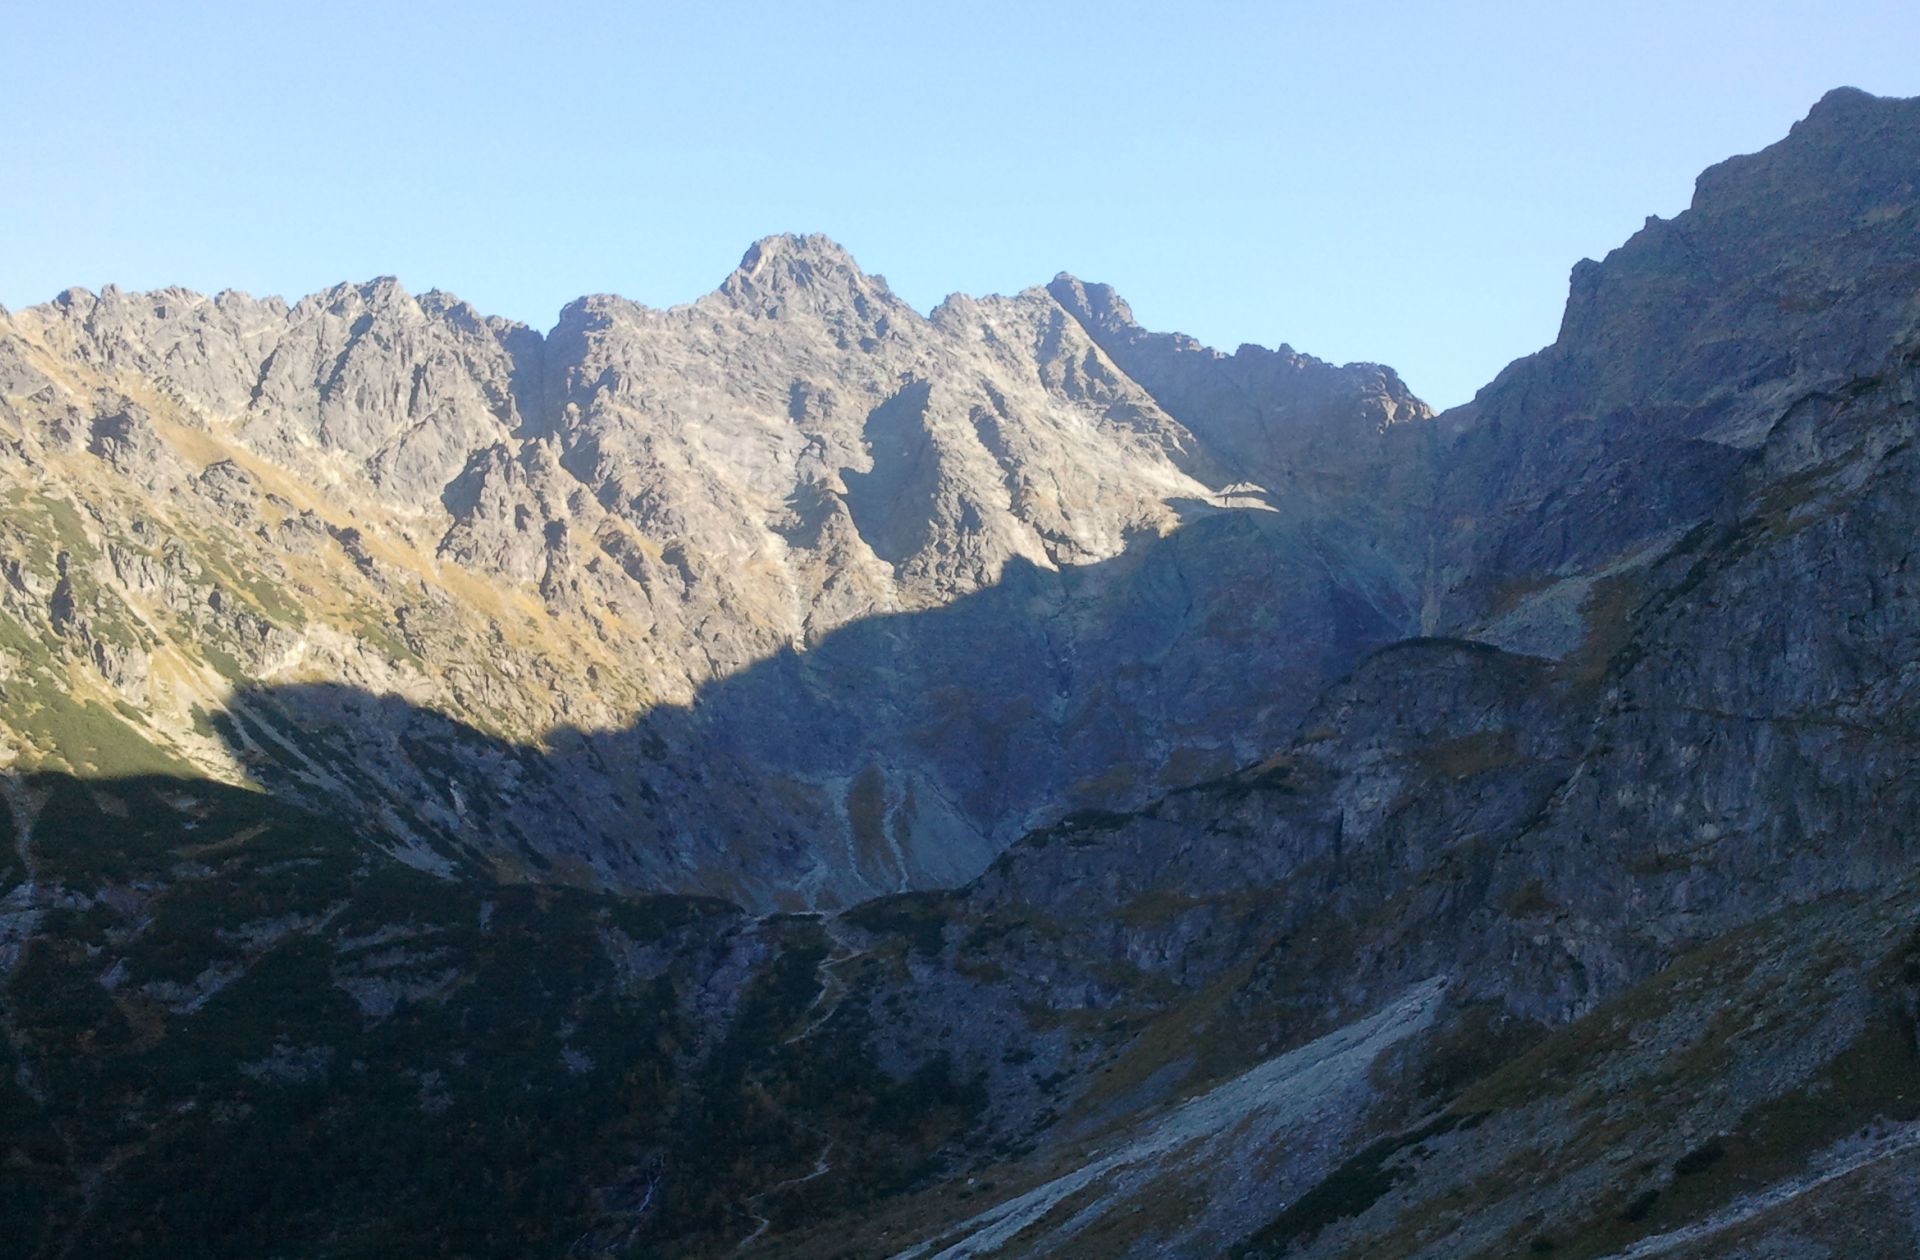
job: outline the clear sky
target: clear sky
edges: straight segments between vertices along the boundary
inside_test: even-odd
[[[687,301],[714,287],[755,238],[779,231],[825,231],[923,310],[949,292],[1012,292],[1065,271],[1116,285],[1144,323],[1229,348],[1246,341],[1392,364],[1432,403],[1450,405],[1555,335],[1570,265],[1616,246],[1649,215],[1680,211],[1700,167],[1774,141],[1826,90],[1844,83],[1887,95],[1920,95],[1920,2],[1626,3],[910,3],[434,3],[102,3],[17,0],[0,13],[0,303],[25,306],[69,286],[233,288],[289,296],[386,273],[545,329],[572,296],[610,290],[657,306]]]

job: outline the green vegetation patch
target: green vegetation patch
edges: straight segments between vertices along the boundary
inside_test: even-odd
[[[113,709],[88,700],[78,700],[49,684],[24,688],[8,696],[8,723],[19,736],[40,751],[41,761],[62,765],[85,777],[155,774],[195,774],[193,766],[159,746]]]
[[[1428,1140],[1461,1129],[1470,1130],[1486,1119],[1487,1112],[1463,1113],[1448,1111],[1413,1129],[1378,1140],[1344,1162],[1233,1251],[1234,1257],[1252,1258],[1283,1255],[1295,1247],[1311,1242],[1321,1231],[1338,1221],[1363,1214],[1413,1172],[1402,1156]]]
[[[870,933],[904,937],[916,953],[936,958],[943,951],[945,929],[953,919],[955,896],[945,892],[915,892],[885,896],[862,903],[846,911],[842,916],[845,921]]]

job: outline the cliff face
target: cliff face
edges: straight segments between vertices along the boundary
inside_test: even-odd
[[[1516,604],[1544,579],[1592,573],[1706,517],[1725,486],[1801,399],[1883,374],[1911,340],[1917,316],[1913,168],[1920,152],[1909,105],[1842,88],[1826,96],[1786,139],[1762,152],[1730,159],[1700,175],[1692,207],[1671,221],[1654,220],[1606,259],[1575,266],[1560,336],[1552,346],[1513,364],[1469,403],[1438,421],[1453,444],[1436,504],[1435,626],[1470,626],[1492,609]],[[1565,598],[1549,585],[1539,592],[1549,602]]]
[[[414,1238],[464,1254],[1165,1255],[1902,1255],[1916,1246],[1920,592],[1911,543],[1920,505],[1920,104],[1838,91],[1776,146],[1707,171],[1690,210],[1576,271],[1562,335],[1454,411],[1432,418],[1386,370],[1144,332],[1112,291],[1074,280],[916,315],[817,237],[761,242],[715,295],[667,313],[587,298],[545,339],[380,284],[284,306],[178,295],[80,297],[10,316],[0,346],[9,499],[1,686],[21,768],[0,933],[15,1114],[48,1250],[137,1240],[179,1151],[250,1186],[234,1215],[265,1238]],[[346,1151],[462,1144],[527,1175],[381,1205],[377,1170],[267,1186],[226,1155],[291,1123]],[[770,914],[634,889],[713,890],[765,907],[919,887],[830,914]],[[290,804],[205,781],[205,769],[256,773]]]

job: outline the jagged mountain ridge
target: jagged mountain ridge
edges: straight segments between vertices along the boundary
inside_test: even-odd
[[[453,1220],[466,1251],[667,1254],[1003,1254],[1574,1255],[1904,1254],[1914,1242],[1915,1059],[1915,587],[1910,525],[1920,511],[1920,310],[1914,305],[1920,105],[1837,93],[1775,148],[1708,173],[1693,211],[1638,237],[1586,280],[1616,289],[1609,321],[1576,320],[1456,414],[1390,433],[1382,463],[1417,521],[1420,637],[1370,653],[1251,764],[1132,809],[1084,812],[1022,840],[964,889],[880,899],[838,916],[764,916],[678,899],[636,915],[616,899],[509,889],[467,879],[425,880],[372,853],[361,865],[309,821],[259,817],[241,794],[142,782],[31,781],[26,859],[27,971],[11,989],[9,1052],[46,1076],[34,1153],[52,1239],[129,1237],[170,1150],[231,1151],[254,1106],[309,1124],[349,1151],[368,1128],[332,1100],[376,1089],[411,1121],[401,1149],[468,1131],[515,1167],[536,1167],[520,1136],[593,1121],[597,1141],[554,1144],[566,1173],[508,1181],[512,1207]],[[1615,354],[1686,266],[1647,249],[1777,205],[1780,231],[1721,233],[1716,267],[1648,354]],[[365,1179],[327,1177],[280,1188],[288,1219],[379,1240],[433,1228],[415,1210],[353,1200]],[[1166,541],[1217,563],[1253,512],[1212,515]],[[1023,581],[927,614],[1016,625]],[[504,1067],[462,1056],[461,1031],[505,1015]],[[91,1202],[78,1175],[112,1157],[126,1191]],[[514,969],[545,942],[566,965],[530,987]],[[288,830],[315,874],[282,885]],[[275,1209],[245,1200],[234,1218],[269,1237]],[[280,989],[325,997],[327,1011],[262,1003]],[[127,1149],[123,1127],[166,1142]]]
[[[91,620],[144,623],[103,675],[104,695],[143,710],[141,736],[209,770],[379,802],[370,814],[428,864],[475,858],[612,886],[701,889],[773,905],[965,880],[1047,808],[1118,804],[1254,755],[1364,648],[1406,632],[1412,579],[1369,503],[1390,428],[1429,414],[1388,369],[1248,348],[1227,357],[1179,339],[1157,352],[1187,379],[1241,396],[1231,414],[1172,390],[1173,411],[1118,369],[1081,324],[1086,312],[1039,287],[1009,298],[952,298],[922,317],[825,237],[762,240],[709,298],[664,312],[608,296],[579,300],[544,337],[433,293],[416,300],[392,280],[336,288],[291,305],[227,294],[79,292],[5,318],[14,484],[37,482],[78,510],[81,538],[44,528],[46,554],[16,586],[15,615],[50,627],[44,600],[62,579],[99,608]],[[513,759],[528,781],[506,783],[430,720],[389,731],[367,705],[288,711],[259,697],[276,688],[317,682],[394,695],[489,736],[587,749],[580,757]],[[856,621],[939,609],[1000,584],[1052,609],[994,626],[958,618],[963,640],[861,634],[859,650],[819,650]],[[1228,512],[1262,512],[1217,559],[1180,573],[1189,545],[1148,557],[1183,524]],[[1254,634],[1299,640],[1253,668],[1255,704],[1232,644]],[[753,670],[798,680],[753,688],[751,712],[702,697]],[[238,761],[192,728],[237,703],[251,732],[227,731]],[[1249,618],[1233,589],[1248,577],[1298,593]],[[333,770],[294,746],[328,735],[361,751]],[[1143,654],[1181,687],[1162,702],[1131,673]],[[146,686],[156,650],[184,668],[173,689]],[[1337,445],[1347,481],[1302,475]],[[149,617],[155,603],[201,608],[171,626]],[[1053,286],[1072,303],[1090,290],[1064,277]],[[999,697],[1033,697],[1041,710],[1009,711]],[[94,553],[69,579],[57,556]]]

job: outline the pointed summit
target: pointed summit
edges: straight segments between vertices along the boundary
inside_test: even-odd
[[[743,256],[737,272],[751,273],[770,265],[787,265],[797,267],[815,267],[859,272],[858,264],[844,247],[827,235],[818,233],[797,234],[780,233],[761,238],[749,247]]]
[[[864,273],[848,250],[823,234],[777,234],[760,239],[747,250],[734,272],[722,283],[717,293],[735,306],[777,318],[801,310],[823,315],[828,310],[877,302],[898,305],[882,277]]]

